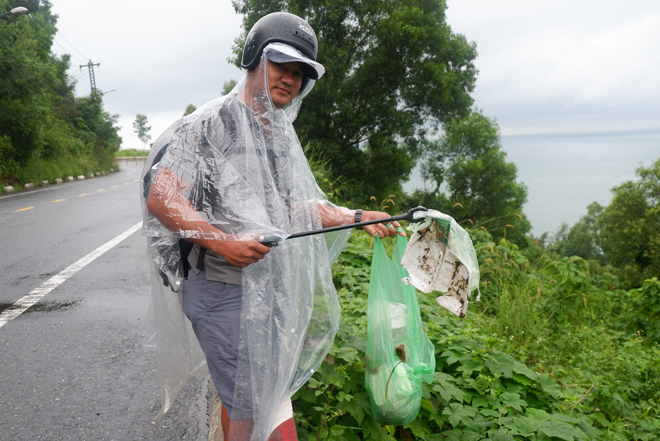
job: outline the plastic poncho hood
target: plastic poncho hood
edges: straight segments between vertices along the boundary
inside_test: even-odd
[[[152,267],[152,304],[162,405],[161,416],[168,410],[189,374],[205,374],[204,358],[181,307],[182,269],[179,260],[179,238],[203,238],[221,240],[254,240],[260,236],[283,239],[292,233],[322,228],[319,205],[329,204],[315,181],[292,125],[303,99],[315,84],[308,79],[296,97],[282,109],[277,109],[270,98],[265,52],[257,69],[246,73],[230,94],[213,101],[174,123],[154,143],[142,178],[143,234],[148,236],[150,262]],[[339,305],[332,281],[331,264],[347,240],[348,231],[279,242],[261,261],[242,269],[242,306],[239,352],[233,407],[252,407],[254,424],[250,440],[268,440],[278,407],[309,379],[330,349],[338,327]],[[211,233],[200,228],[170,229],[149,212],[146,201],[156,193],[168,205],[193,207],[183,217],[213,225],[219,232]],[[161,182],[158,174],[169,172],[177,178]]]

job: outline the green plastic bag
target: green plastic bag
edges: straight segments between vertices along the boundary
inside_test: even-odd
[[[367,343],[365,364],[366,370],[365,377],[366,387],[370,397],[374,420],[384,424],[404,425],[414,420],[418,414],[422,397],[422,382],[432,383],[435,366],[434,347],[424,333],[415,289],[412,285],[405,285],[401,280],[409,274],[400,264],[407,242],[406,238],[398,236],[397,243],[393,253],[393,260],[388,257],[379,237],[376,236],[372,261],[367,314]]]

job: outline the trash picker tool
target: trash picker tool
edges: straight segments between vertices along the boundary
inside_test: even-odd
[[[408,272],[409,276],[402,279],[403,283],[411,284],[424,293],[439,292],[447,293],[435,299],[440,305],[462,318],[466,315],[469,297],[472,289],[479,289],[479,268],[474,248],[468,233],[449,216],[438,211],[419,206],[409,210],[404,214],[391,217],[292,234],[285,239],[291,239],[380,223],[405,220],[416,225],[410,227],[413,232],[402,256],[401,264]],[[260,243],[274,248],[281,239],[277,238],[260,237]]]
[[[346,229],[362,227],[368,225],[405,220],[411,222],[411,223],[424,221],[426,217],[418,215],[418,218],[415,218],[415,213],[423,211],[428,211],[425,207],[419,206],[409,210],[404,214],[399,215],[386,218],[378,219],[356,223],[348,224],[311,231],[296,233],[289,236],[285,239],[291,239],[324,233],[332,232]],[[260,242],[261,244],[269,246],[277,246],[277,244],[280,239],[272,238],[263,238]]]

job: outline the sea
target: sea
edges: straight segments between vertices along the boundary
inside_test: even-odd
[[[518,170],[518,181],[528,186],[528,201],[523,208],[523,212],[532,224],[532,233],[536,238],[545,232],[556,232],[562,223],[573,225],[587,213],[586,206],[595,201],[604,206],[608,206],[612,199],[611,189],[626,181],[636,180],[635,170],[641,166],[648,167],[660,158],[660,131],[645,131],[608,134],[552,135],[518,135],[501,137],[502,148],[507,153],[507,161],[515,163]],[[416,169],[410,181],[404,184],[404,190],[408,192],[424,187],[424,182]]]

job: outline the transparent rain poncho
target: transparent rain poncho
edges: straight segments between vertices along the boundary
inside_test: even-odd
[[[143,234],[148,236],[150,262],[152,266],[153,310],[162,406],[161,415],[169,409],[186,379],[192,374],[205,374],[205,361],[190,325],[181,308],[182,267],[179,261],[179,238],[238,240],[280,239],[279,245],[271,249],[264,259],[242,269],[242,308],[239,353],[233,407],[252,404],[254,424],[250,440],[267,440],[274,426],[278,407],[309,379],[330,349],[338,326],[340,308],[332,281],[331,264],[347,240],[349,230],[286,240],[291,233],[322,229],[322,219],[339,224],[352,222],[351,211],[329,204],[315,181],[292,125],[305,95],[312,89],[314,82],[306,79],[297,98],[282,109],[275,109],[269,94],[266,53],[267,47],[256,70],[246,73],[230,94],[213,101],[173,124],[153,145],[142,178]],[[157,197],[173,212],[156,217],[146,208],[147,197]]]

